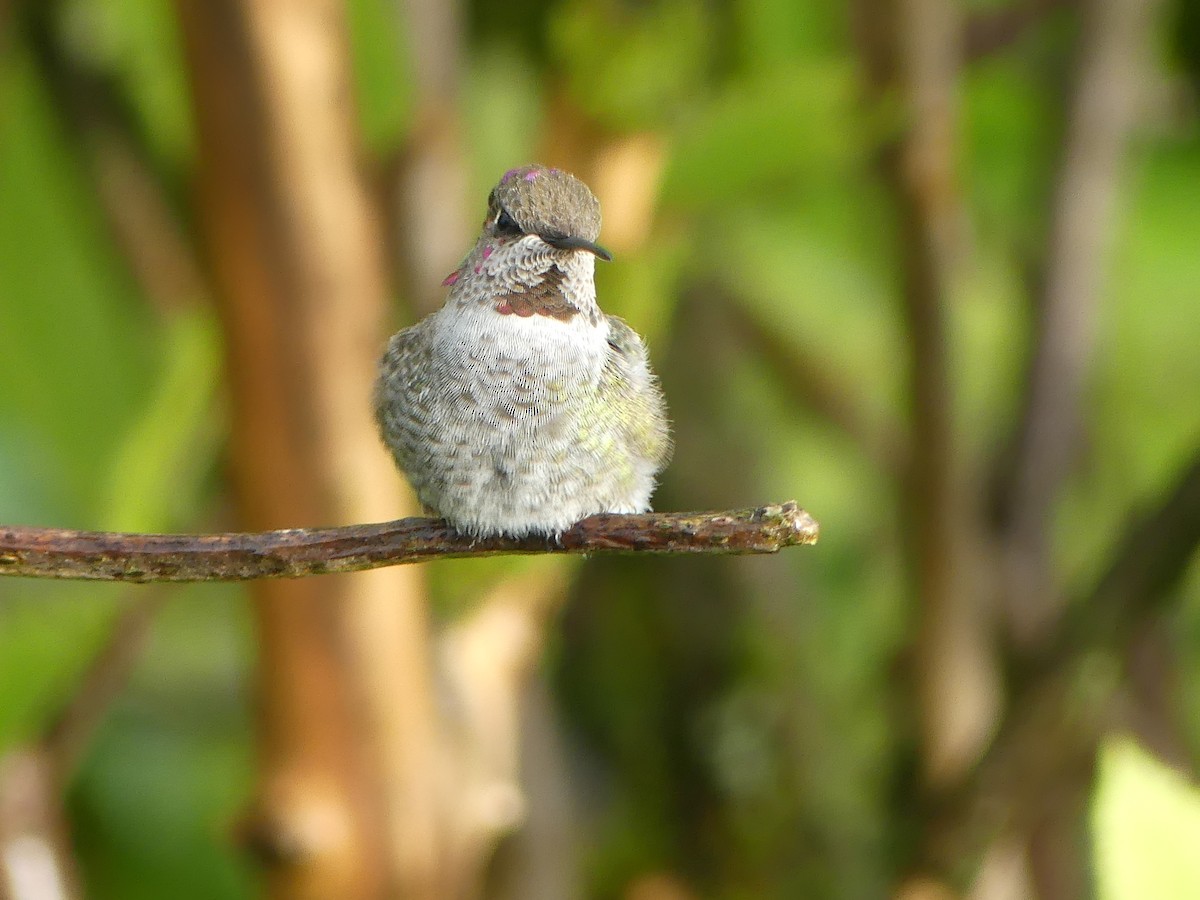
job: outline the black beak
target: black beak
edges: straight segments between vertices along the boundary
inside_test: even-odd
[[[582,238],[570,236],[543,236],[543,240],[548,244],[558,249],[565,250],[585,250],[592,253],[601,260],[611,261],[612,257],[610,253],[600,245]]]

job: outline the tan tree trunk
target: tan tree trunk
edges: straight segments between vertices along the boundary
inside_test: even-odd
[[[377,438],[370,412],[370,386],[385,334],[387,292],[380,226],[358,170],[343,7],[335,0],[178,0],[199,132],[198,191],[202,233],[220,303],[227,347],[233,476],[243,527],[254,529],[381,520],[415,511]],[[342,577],[254,584],[260,646],[261,793],[249,835],[270,866],[271,894],[282,897],[444,897],[439,762],[427,614],[419,569],[400,567]]]

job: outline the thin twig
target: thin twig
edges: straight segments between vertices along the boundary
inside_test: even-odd
[[[140,659],[159,610],[172,589],[128,589],[139,593],[129,599],[110,627],[104,643],[93,656],[71,695],[67,697],[44,733],[43,743],[59,783],[67,785],[83,760],[93,740]]]
[[[800,352],[777,327],[760,317],[738,298],[720,291],[723,308],[736,335],[772,374],[774,386],[788,397],[793,404],[810,409],[849,437],[875,466],[888,475],[899,475],[907,465],[907,435],[902,424],[888,417],[879,422],[873,419],[862,396],[855,393],[848,378],[838,378],[837,366],[830,360],[818,358],[810,346]]]
[[[819,524],[793,502],[751,509],[710,513],[651,513],[636,515],[601,514],[583,520],[556,538],[542,536],[475,538],[460,534],[440,519],[408,518],[386,523],[319,529],[292,529],[266,532],[195,535],[109,533],[47,528],[0,526],[0,575],[48,578],[141,582],[234,581],[277,577],[290,578],[353,571],[435,559],[494,556],[503,554],[644,552],[663,553],[772,553],[788,546],[817,542]]]

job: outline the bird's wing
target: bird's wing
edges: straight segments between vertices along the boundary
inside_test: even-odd
[[[649,365],[647,349],[642,339],[624,320],[612,315],[607,315],[609,356],[605,375],[607,389],[618,395],[621,408],[629,408],[631,412],[626,421],[628,436],[647,458],[654,461],[656,468],[661,469],[669,459],[672,451],[669,423],[664,396],[658,381]]]
[[[382,359],[373,397],[376,418],[388,444],[399,457],[399,446],[408,444],[415,440],[419,428],[427,423],[430,413],[430,386],[424,384],[424,374],[431,371],[431,343],[423,333],[425,320],[393,335],[389,341]]]

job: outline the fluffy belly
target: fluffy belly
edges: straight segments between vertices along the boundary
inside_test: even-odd
[[[602,386],[607,346],[601,334],[573,333],[560,323],[534,321],[516,341],[510,329],[501,335],[483,328],[465,336],[447,336],[436,344],[430,372],[417,397],[399,400],[412,408],[399,410],[396,419],[407,432],[399,443],[408,450],[397,456],[425,505],[466,533],[481,534],[559,533],[583,517],[600,512],[639,512],[648,509],[654,474],[638,464],[620,438],[618,411],[605,407]]]

